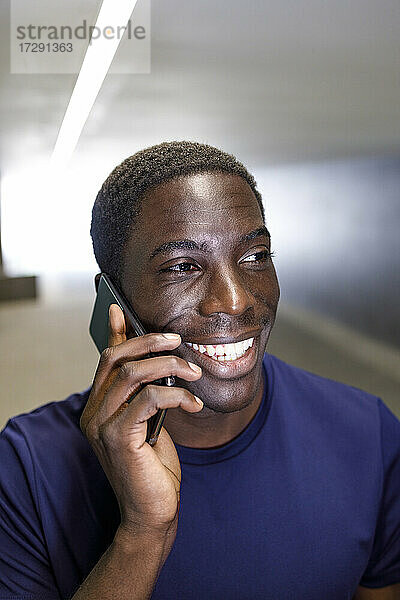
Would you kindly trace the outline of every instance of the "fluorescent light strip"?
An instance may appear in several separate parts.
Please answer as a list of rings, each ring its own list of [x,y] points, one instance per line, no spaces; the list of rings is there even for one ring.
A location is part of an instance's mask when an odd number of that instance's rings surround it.
[[[61,126],[51,159],[52,166],[60,167],[66,164],[73,153],[81,133],[122,38],[108,39],[102,35],[89,44],[72,94]],[[95,26],[103,31],[105,27],[113,27],[115,32],[118,27],[126,26],[138,0],[103,0]]]

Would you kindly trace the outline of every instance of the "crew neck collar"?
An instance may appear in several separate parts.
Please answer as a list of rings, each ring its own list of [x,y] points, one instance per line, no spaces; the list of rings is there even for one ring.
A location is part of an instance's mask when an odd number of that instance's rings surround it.
[[[264,391],[262,400],[258,409],[252,420],[242,432],[231,441],[217,448],[193,448],[175,444],[178,455],[181,463],[196,465],[203,465],[215,463],[227,460],[239,454],[248,446],[249,446],[259,433],[268,416],[271,404],[273,388],[273,374],[270,356],[266,353],[263,360]]]

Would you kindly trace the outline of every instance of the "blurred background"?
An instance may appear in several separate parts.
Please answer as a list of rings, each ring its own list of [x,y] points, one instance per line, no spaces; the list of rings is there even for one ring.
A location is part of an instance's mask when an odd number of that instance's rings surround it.
[[[89,387],[99,358],[87,330],[94,298],[93,278],[96,270],[89,232],[92,205],[100,185],[117,163],[142,148],[162,141],[188,139],[212,144],[236,155],[254,174],[263,197],[283,297],[268,350],[286,361],[319,374],[359,387],[380,397],[400,417],[400,248],[400,5],[398,0],[325,0],[228,0],[196,2],[151,0],[151,68],[149,73],[107,73],[70,161],[54,175],[48,164],[78,75],[71,73],[18,74],[10,72],[10,24],[13,2],[0,2],[0,184],[2,261],[0,283],[0,427],[11,416]],[[94,22],[102,4],[101,0],[86,0]],[[113,63],[123,69],[131,58],[117,51]],[[81,3],[76,0],[67,9],[79,13]],[[65,11],[67,0],[53,0]]]

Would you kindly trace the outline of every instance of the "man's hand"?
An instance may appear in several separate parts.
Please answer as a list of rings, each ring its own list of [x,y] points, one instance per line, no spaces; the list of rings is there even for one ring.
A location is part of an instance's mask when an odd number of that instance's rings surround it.
[[[169,334],[150,334],[126,340],[126,329],[123,313],[117,305],[111,305],[110,310],[109,347],[102,353],[88,401],[81,418],[80,426],[93,448],[112,486],[118,501],[121,515],[120,531],[126,532],[128,539],[131,533],[165,534],[177,519],[181,473],[179,461],[174,444],[166,430],[162,428],[158,441],[153,448],[146,442],[147,420],[159,410],[179,407],[189,412],[198,412],[203,407],[187,389],[154,385],[148,383],[168,376],[175,376],[191,382],[201,378],[201,369],[176,356],[162,356],[151,358],[143,358],[150,352],[164,352],[178,347],[181,342],[180,336]],[[132,402],[126,402],[134,395]]]

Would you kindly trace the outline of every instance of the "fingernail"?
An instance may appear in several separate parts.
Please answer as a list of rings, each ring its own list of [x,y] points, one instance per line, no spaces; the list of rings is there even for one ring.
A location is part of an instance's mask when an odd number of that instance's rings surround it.
[[[201,367],[198,366],[193,363],[192,363],[188,361],[188,364],[193,371],[197,373],[201,373],[202,371]]]
[[[196,396],[194,396],[195,399],[197,403],[201,406],[205,405],[204,404],[201,399]]]
[[[161,335],[168,340],[176,340],[180,339],[180,335],[178,334],[169,333],[165,333]]]

